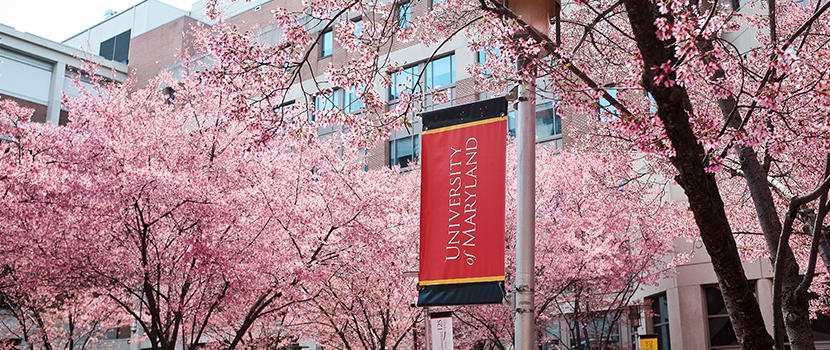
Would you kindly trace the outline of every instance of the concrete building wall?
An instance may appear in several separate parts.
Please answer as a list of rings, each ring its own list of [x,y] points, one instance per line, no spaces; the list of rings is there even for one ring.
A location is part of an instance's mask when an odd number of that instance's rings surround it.
[[[258,6],[271,2],[271,0],[232,1],[226,0],[219,0],[219,8],[223,13],[226,18],[231,18],[244,13],[250,12]],[[204,1],[195,1],[191,6],[191,15],[198,20],[205,23],[213,24],[213,22],[206,14],[207,9]],[[301,6],[300,2],[296,1],[294,2],[297,6]]]
[[[723,33],[721,37],[734,45],[741,54],[745,54],[754,48],[759,47],[759,43],[756,38],[759,32],[754,28],[751,28],[746,25],[745,21],[741,20],[742,26],[736,31]],[[766,15],[766,2],[762,2],[757,0],[720,0],[725,6],[738,6],[733,9],[749,16],[754,15]]]
[[[136,37],[182,16],[186,16],[188,12],[157,0],[144,0],[104,20],[82,32],[75,35],[61,42],[69,46],[89,53],[98,54],[101,43],[130,29],[130,38]]]
[[[27,33],[18,32],[13,28],[0,24],[0,60],[0,98],[7,98],[34,109],[33,121],[42,122],[50,122],[56,125],[65,124],[67,113],[61,109],[62,92],[66,92],[71,96],[77,96],[77,90],[72,83],[74,71],[83,64],[78,57],[88,57],[82,51]],[[90,60],[101,63],[100,75],[105,78],[117,81],[125,81],[128,67],[122,64],[109,61],[105,63],[102,57],[90,56]],[[115,70],[115,75],[110,74]]]

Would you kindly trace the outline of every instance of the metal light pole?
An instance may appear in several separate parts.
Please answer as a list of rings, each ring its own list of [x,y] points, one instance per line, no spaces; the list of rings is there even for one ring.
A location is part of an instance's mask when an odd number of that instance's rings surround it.
[[[518,88],[517,134],[518,151],[517,186],[517,231],[516,254],[516,271],[514,287],[514,302],[515,350],[534,350],[536,346],[534,293],[535,289],[535,199],[536,95],[536,78],[532,58],[521,58],[517,64],[521,82]],[[551,16],[558,11],[558,0],[511,0],[508,7],[530,26],[542,34],[548,35]],[[522,35],[527,33],[516,33]]]
[[[536,335],[534,334],[535,324],[534,292],[535,286],[535,140],[536,84],[530,60],[522,59],[518,64],[522,82],[518,89],[517,133],[518,152],[517,227],[516,258],[516,277],[514,286],[515,336],[515,350],[531,350],[535,348]]]

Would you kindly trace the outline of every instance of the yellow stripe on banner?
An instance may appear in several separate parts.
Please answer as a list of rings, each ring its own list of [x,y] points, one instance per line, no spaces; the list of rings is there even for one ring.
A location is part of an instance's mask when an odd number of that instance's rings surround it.
[[[504,281],[505,277],[503,276],[489,276],[487,277],[464,278],[456,279],[448,279],[438,280],[424,281],[420,281],[419,284],[423,286],[430,285],[455,284],[468,283],[485,282],[500,281]]]
[[[472,122],[454,125],[425,131],[421,134],[425,135],[438,133],[448,131],[469,127],[503,121],[507,120],[507,116],[493,118]]]

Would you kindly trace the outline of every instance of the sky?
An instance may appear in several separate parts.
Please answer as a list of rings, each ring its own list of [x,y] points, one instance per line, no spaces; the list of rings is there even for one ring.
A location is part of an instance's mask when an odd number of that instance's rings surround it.
[[[103,20],[106,10],[113,10],[119,12],[127,9],[142,0],[0,0],[0,23],[13,27],[20,32],[27,32],[48,39],[59,42],[68,38]],[[161,0],[161,1],[189,12],[191,4],[198,0]]]

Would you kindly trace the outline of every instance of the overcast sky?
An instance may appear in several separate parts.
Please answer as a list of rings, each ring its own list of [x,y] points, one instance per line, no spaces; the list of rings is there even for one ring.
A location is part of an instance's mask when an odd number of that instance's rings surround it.
[[[0,23],[13,27],[19,31],[31,33],[55,41],[60,42],[103,20],[106,10],[112,10],[120,12],[141,1],[139,0],[0,0]],[[191,4],[199,0],[160,0],[189,12]]]

